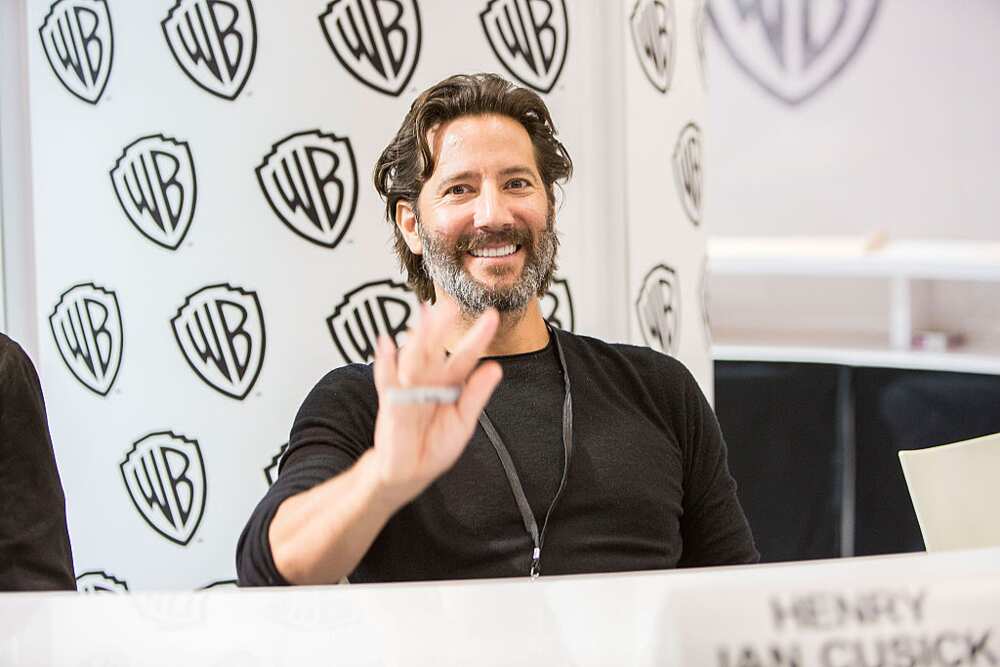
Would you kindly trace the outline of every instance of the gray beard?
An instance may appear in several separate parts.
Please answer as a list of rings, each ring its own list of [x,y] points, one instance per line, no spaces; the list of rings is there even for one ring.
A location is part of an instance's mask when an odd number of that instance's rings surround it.
[[[490,287],[473,278],[464,267],[465,250],[460,250],[468,241],[449,246],[444,238],[427,234],[417,217],[418,233],[423,246],[422,264],[425,270],[436,286],[454,298],[465,317],[476,317],[489,308],[494,308],[502,315],[523,312],[534,297],[543,296],[550,286],[556,267],[556,257],[559,241],[553,228],[554,212],[550,210],[545,228],[536,239],[528,237],[521,244],[526,254],[521,276],[510,286]]]

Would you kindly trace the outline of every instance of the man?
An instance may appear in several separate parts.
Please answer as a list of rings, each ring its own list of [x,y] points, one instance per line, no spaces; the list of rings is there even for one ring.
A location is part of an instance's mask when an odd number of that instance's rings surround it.
[[[375,183],[394,228],[396,250],[411,286],[428,305],[400,351],[385,336],[378,342],[374,365],[355,364],[333,370],[309,393],[296,417],[279,477],[250,518],[236,551],[241,585],[309,584],[443,579],[636,570],[757,561],[758,556],[726,464],[725,448],[715,417],[690,374],[678,361],[645,348],[610,344],[548,328],[538,305],[555,271],[554,186],[571,176],[572,164],[541,98],[494,75],[454,76],[421,93],[375,167]]]
[[[64,497],[48,429],[43,396],[37,375],[31,361],[18,344],[0,333],[0,591],[76,590],[71,550],[66,524]]]

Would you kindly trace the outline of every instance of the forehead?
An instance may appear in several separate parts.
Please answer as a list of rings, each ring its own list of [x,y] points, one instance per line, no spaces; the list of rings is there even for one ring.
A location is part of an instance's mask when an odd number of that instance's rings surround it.
[[[428,133],[428,140],[434,162],[431,180],[456,171],[489,171],[502,169],[517,164],[537,169],[532,141],[521,123],[507,116],[492,114],[462,116],[432,128]]]

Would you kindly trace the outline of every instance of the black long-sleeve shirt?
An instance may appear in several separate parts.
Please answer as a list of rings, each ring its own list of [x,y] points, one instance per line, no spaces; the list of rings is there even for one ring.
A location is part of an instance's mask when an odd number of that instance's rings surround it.
[[[0,334],[0,591],[55,590],[75,590],[75,580],[65,516],[65,502],[48,429],[43,397],[38,377],[30,360],[20,347],[5,335]]]
[[[756,562],[759,557],[727,466],[725,445],[715,416],[689,371],[677,360],[646,348],[605,343],[596,339],[560,332],[573,394],[574,445],[566,487],[552,513],[543,547],[541,575],[641,570]],[[533,545],[496,452],[479,425],[457,464],[390,519],[349,578],[352,583],[516,576],[529,574]],[[286,583],[273,565],[267,532],[278,505],[286,498],[322,482],[349,468],[372,443],[378,403],[370,366],[354,364],[329,372],[307,396],[295,420],[279,477],[250,517],[237,548],[237,568],[240,585],[281,585]],[[562,436],[563,374],[552,341],[544,350],[498,358],[505,376],[485,409],[510,452],[539,529],[560,482],[564,463]]]

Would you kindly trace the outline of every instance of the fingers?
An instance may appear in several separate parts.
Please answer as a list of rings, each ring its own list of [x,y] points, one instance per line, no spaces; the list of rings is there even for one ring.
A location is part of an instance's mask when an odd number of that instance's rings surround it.
[[[408,337],[406,345],[400,352],[398,362],[399,382],[403,385],[418,383],[430,371],[437,371],[444,359],[444,337],[449,327],[453,324],[454,313],[443,304],[432,310],[425,304],[421,304],[420,321]]]
[[[459,342],[445,366],[445,376],[450,382],[461,383],[470,373],[478,361],[482,357],[496,333],[499,323],[499,314],[494,310],[490,309],[480,316],[473,326],[466,333]]]
[[[474,428],[480,414],[485,407],[502,377],[502,370],[498,362],[488,361],[479,366],[471,375],[468,380],[456,407],[463,425],[470,431]]]
[[[387,389],[397,385],[397,376],[396,347],[391,337],[382,334],[376,341],[375,353],[374,378],[377,392],[381,395]]]

